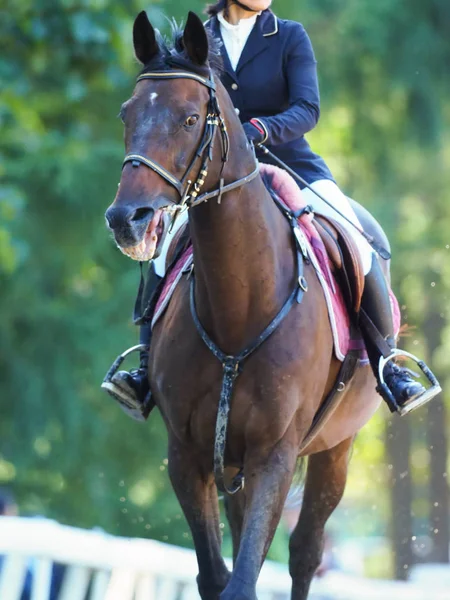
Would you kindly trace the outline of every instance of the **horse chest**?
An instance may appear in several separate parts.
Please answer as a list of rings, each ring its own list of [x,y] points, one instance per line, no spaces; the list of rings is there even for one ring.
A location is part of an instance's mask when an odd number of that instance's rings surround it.
[[[196,446],[200,452],[210,452],[214,445],[215,429],[222,381],[220,366],[204,364],[201,369],[182,370],[176,374],[159,377],[159,386],[158,403],[170,430],[183,442]],[[245,433],[245,421],[242,417],[242,405],[239,401],[240,394],[233,394],[232,402],[233,406],[230,416],[230,428],[233,432],[233,436],[243,437]]]

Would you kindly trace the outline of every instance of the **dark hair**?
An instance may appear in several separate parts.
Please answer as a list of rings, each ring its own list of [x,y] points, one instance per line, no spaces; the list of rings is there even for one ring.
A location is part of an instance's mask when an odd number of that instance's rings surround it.
[[[205,10],[206,14],[210,17],[216,16],[217,14],[223,10],[225,11],[227,7],[227,0],[218,0],[216,3],[207,5],[206,9]]]
[[[252,9],[248,8],[244,3],[242,3],[238,0],[218,0],[216,3],[207,5],[205,12],[209,17],[213,17],[223,10],[225,17],[228,17],[228,9],[230,4],[235,4],[243,9],[251,11]]]

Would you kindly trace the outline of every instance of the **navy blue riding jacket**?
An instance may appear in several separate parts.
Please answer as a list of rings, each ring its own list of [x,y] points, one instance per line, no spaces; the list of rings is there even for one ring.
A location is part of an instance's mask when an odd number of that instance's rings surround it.
[[[205,24],[221,42],[221,49],[224,65],[223,82],[243,123],[255,118],[262,122],[268,136],[265,144],[269,149],[309,183],[322,179],[333,179],[331,173],[323,159],[312,151],[304,135],[314,128],[319,118],[320,106],[316,62],[310,39],[302,25],[294,21],[278,19],[268,8],[257,19],[241,55],[235,72],[232,67],[220,31],[220,23],[215,15]],[[271,162],[264,157],[260,157],[263,162]]]

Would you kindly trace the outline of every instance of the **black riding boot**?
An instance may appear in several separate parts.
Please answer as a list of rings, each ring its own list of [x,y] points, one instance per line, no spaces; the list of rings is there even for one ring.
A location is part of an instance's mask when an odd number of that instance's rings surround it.
[[[397,406],[393,405],[391,401],[382,392],[379,377],[379,365],[382,354],[373,341],[372,336],[368,335],[366,328],[362,319],[361,327],[371,365],[379,386],[377,389],[387,402],[391,411],[397,410],[401,412],[402,407],[425,393],[425,389],[419,382],[414,379],[415,374],[408,369],[400,367],[391,360],[387,362],[383,372],[384,381],[391,393]],[[392,310],[388,286],[380,265],[374,254],[370,271],[365,278],[365,286],[362,301],[362,308],[366,313],[391,350],[396,348],[392,316]]]
[[[108,372],[101,386],[115,399],[126,413],[133,418],[140,421],[146,420],[155,405],[152,396],[149,384],[148,373],[149,350],[152,334],[150,321],[140,325],[140,345],[119,356]],[[155,272],[152,263],[149,268],[144,297],[147,304],[151,299],[161,279]],[[140,367],[129,371],[117,370],[127,354],[136,350],[140,351]]]

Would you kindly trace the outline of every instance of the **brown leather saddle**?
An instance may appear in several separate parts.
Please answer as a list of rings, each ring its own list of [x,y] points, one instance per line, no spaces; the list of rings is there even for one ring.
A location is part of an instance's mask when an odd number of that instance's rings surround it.
[[[359,313],[364,286],[364,271],[359,251],[352,236],[340,222],[325,216],[316,214],[313,222],[323,242],[335,271],[341,281],[348,308],[354,315]],[[176,233],[170,245],[167,255],[166,267],[169,268],[186,248],[190,241],[189,223],[185,223]]]
[[[315,214],[313,222],[325,246],[327,252],[336,272],[343,286],[343,290],[349,310],[354,314],[358,314],[360,310],[361,306],[362,295],[364,290],[364,271],[359,251],[353,238],[347,230],[340,222],[325,216]]]

